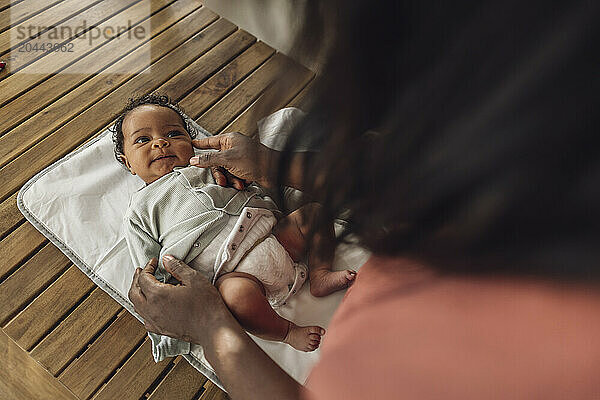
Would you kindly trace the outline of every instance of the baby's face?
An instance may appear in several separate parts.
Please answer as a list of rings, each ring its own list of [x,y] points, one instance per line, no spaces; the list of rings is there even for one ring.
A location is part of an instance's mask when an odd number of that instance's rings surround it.
[[[137,175],[148,184],[173,171],[174,167],[188,166],[190,158],[194,156],[194,152],[190,137],[185,128],[179,115],[171,108],[152,105],[143,105],[134,109],[127,115],[122,124],[124,152],[123,160],[132,174]]]

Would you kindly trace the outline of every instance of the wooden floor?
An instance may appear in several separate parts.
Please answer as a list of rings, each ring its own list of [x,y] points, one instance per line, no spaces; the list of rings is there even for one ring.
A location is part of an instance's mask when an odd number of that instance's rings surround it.
[[[22,185],[38,172],[101,132],[114,118],[129,96],[159,90],[178,100],[189,115],[211,132],[237,131],[250,135],[256,134],[256,121],[270,112],[288,105],[302,106],[314,74],[207,9],[197,0],[16,0],[0,0],[0,58],[9,64],[0,74],[0,355],[0,399],[221,399],[227,396],[180,357],[154,364],[143,326],[117,303],[95,285],[23,218],[16,206],[16,194]],[[41,53],[18,52],[10,38],[16,22],[48,26],[66,21],[74,27],[84,19],[89,26],[102,26],[128,20],[134,25],[150,17],[151,38],[141,45],[99,41],[90,53],[80,58],[66,54],[62,57],[49,57]],[[285,84],[277,86],[268,85],[285,70]],[[151,47],[149,69],[144,65],[142,53]],[[41,64],[59,73],[39,73]],[[150,2],[150,16],[144,10]]]

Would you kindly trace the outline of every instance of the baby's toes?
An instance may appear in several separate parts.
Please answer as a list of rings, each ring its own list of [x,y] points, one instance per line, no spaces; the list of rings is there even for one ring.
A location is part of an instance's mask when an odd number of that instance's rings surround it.
[[[315,335],[320,336],[325,334],[325,329],[322,328],[318,326],[312,326],[308,328],[309,337],[310,336]]]
[[[356,276],[356,271],[352,270],[346,270],[346,279],[349,281],[354,281],[354,280]]]
[[[320,340],[321,338],[322,337],[318,334],[309,334],[309,339],[312,340]]]

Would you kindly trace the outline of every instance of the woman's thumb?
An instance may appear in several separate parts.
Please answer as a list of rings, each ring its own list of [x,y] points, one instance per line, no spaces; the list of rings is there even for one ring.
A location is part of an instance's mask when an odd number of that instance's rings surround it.
[[[189,163],[194,166],[205,168],[223,166],[224,158],[223,153],[219,151],[215,151],[207,150],[208,151],[203,151],[189,160]]]
[[[164,269],[179,281],[183,284],[187,284],[192,281],[192,277],[195,271],[190,267],[182,261],[176,258],[171,255],[164,255],[163,258],[163,263]]]

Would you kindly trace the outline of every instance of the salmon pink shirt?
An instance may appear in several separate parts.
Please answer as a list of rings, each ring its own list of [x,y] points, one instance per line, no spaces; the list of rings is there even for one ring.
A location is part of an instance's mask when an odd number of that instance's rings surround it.
[[[335,315],[323,340],[320,361],[312,371],[302,395],[306,399],[314,400],[337,399],[545,399],[600,399],[600,290],[598,285],[571,284],[522,278],[492,278],[442,277],[415,262],[401,258],[385,258],[373,256],[359,271],[354,285],[350,288]]]

